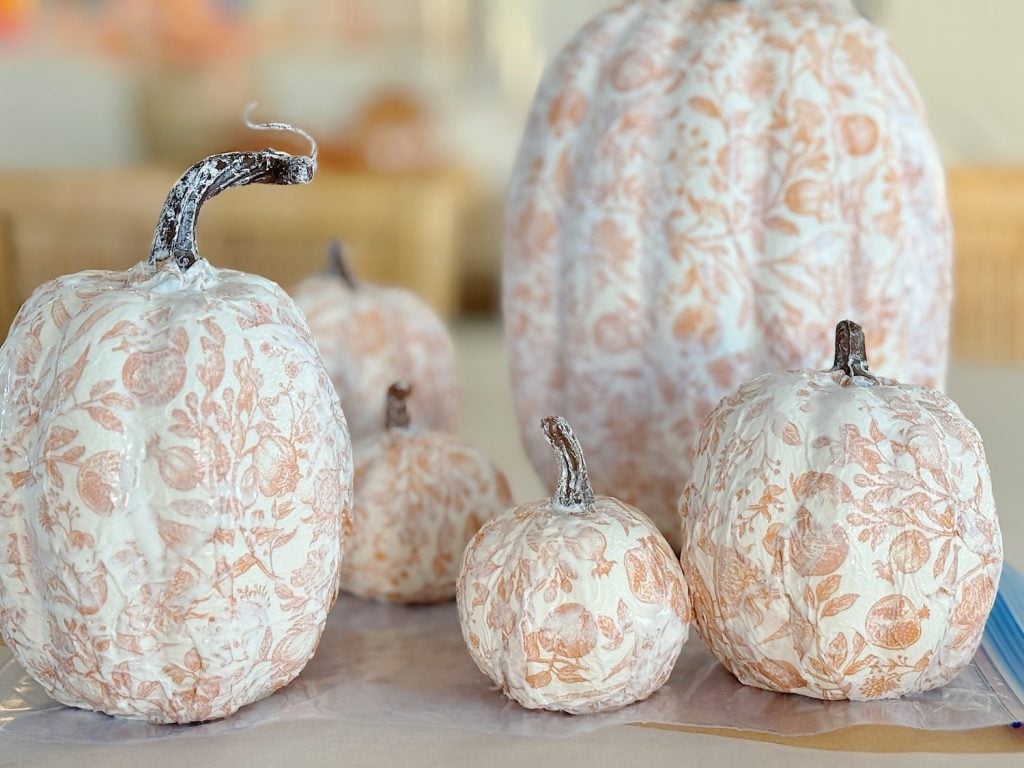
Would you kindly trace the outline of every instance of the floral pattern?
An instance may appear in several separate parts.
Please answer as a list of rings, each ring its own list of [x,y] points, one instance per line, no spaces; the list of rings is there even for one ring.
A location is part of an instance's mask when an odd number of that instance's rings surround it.
[[[382,394],[394,381],[405,380],[417,383],[408,405],[413,422],[424,429],[457,432],[459,424],[461,397],[453,342],[442,321],[425,302],[409,291],[360,283],[353,288],[337,275],[323,274],[308,278],[292,290],[292,295],[308,321],[332,381],[341,399],[353,440],[357,442],[385,431],[385,420]]]
[[[667,680],[689,632],[690,606],[680,567],[664,538],[644,514],[612,498],[598,497],[590,510],[570,512],[543,501],[515,508],[485,524],[466,549],[458,583],[458,609],[464,638],[475,662],[507,695],[524,707],[557,710],[578,714],[613,709],[647,698]]]
[[[533,427],[546,413],[564,413],[588,446],[598,492],[611,493],[649,513],[677,548],[676,503],[692,469],[694,435],[718,400],[754,375],[773,370],[822,367],[835,316],[872,317],[873,362],[905,381],[940,387],[946,362],[951,291],[951,234],[941,166],[911,79],[885,38],[846,3],[769,0],[743,2],[633,1],[602,14],[581,31],[555,61],[540,87],[514,172],[507,209],[503,299],[517,412],[524,441],[537,472],[551,480],[546,444]]]
[[[840,372],[797,371],[757,377],[723,400],[706,421],[699,435],[693,479],[682,496],[682,566],[692,593],[697,630],[712,652],[744,684],[827,699],[889,698],[945,685],[972,659],[994,599],[1002,562],[1002,546],[984,451],[979,434],[951,400],[937,391],[881,379],[876,387]]]
[[[203,259],[184,272],[170,259],[155,267],[144,263],[127,272],[86,272],[59,278],[40,287],[22,308],[0,353],[0,631],[21,665],[57,700],[67,705],[156,722],[195,722],[224,716],[292,681],[312,656],[337,593],[342,530],[351,500],[351,449],[342,410],[301,313],[279,287],[261,278],[212,267]]]
[[[420,432],[395,428],[357,449],[353,529],[347,541],[342,573],[342,589],[364,598],[403,603],[432,603],[453,600],[460,558],[465,547],[483,523],[513,505],[507,478],[487,458],[455,437],[441,432]]]

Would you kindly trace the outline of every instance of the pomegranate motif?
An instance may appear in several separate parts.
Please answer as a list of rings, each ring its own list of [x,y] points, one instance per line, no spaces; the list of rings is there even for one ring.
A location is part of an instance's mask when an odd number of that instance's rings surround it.
[[[130,477],[122,477],[128,473],[128,468],[119,453],[115,451],[104,451],[93,455],[84,461],[77,475],[77,487],[80,498],[93,512],[103,516],[109,516],[123,501],[123,487],[132,485]]]
[[[170,346],[154,351],[136,351],[131,353],[125,361],[122,370],[122,378],[126,391],[134,397],[141,405],[158,406],[166,405],[180,393],[186,380],[187,368],[185,357],[188,350],[188,337],[184,330],[177,328],[172,332]]]
[[[837,326],[835,360],[831,371],[799,370],[761,375],[724,398],[707,418],[697,440],[695,474],[680,500],[683,571],[690,586],[697,632],[723,665],[745,684],[826,699],[891,698],[935,688],[951,680],[973,657],[994,597],[1002,560],[1002,547],[981,437],[952,401],[938,391],[879,377],[868,369],[863,330],[845,320]]]
[[[566,603],[553,610],[546,618],[537,636],[540,647],[558,657],[569,659],[578,659],[587,656],[597,644],[599,635],[597,626],[591,613],[578,603]]]
[[[648,697],[667,680],[689,631],[690,605],[680,567],[663,536],[643,513],[614,499],[593,496],[580,446],[565,419],[550,417],[541,424],[561,463],[561,475],[553,498],[511,509],[485,523],[464,551],[457,589],[458,610],[464,639],[478,667],[510,697],[524,707],[583,713],[614,709]]]
[[[865,632],[869,641],[883,648],[894,650],[904,650],[918,642],[922,633],[922,620],[927,618],[929,614],[927,606],[918,611],[910,600],[901,595],[888,595],[875,603],[868,612],[865,622]]]

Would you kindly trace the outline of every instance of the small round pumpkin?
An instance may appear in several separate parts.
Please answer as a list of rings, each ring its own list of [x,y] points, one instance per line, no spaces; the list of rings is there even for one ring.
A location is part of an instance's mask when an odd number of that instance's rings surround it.
[[[21,309],[0,354],[0,633],[17,660],[51,697],[67,705],[156,722],[193,722],[223,717],[287,684],[303,669],[316,647],[338,590],[343,524],[351,498],[351,447],[340,405],[301,313],[280,287],[258,276],[213,268],[195,249],[195,224],[202,202],[229,187],[253,183],[292,184],[310,182],[316,165],[315,144],[310,157],[296,157],[272,150],[216,155],[192,166],[169,193],[150,258],[125,272],[89,271],[57,278],[36,290]]]
[[[484,522],[511,506],[512,500],[507,478],[487,458],[455,436],[437,431],[422,431],[412,428],[408,404],[412,388],[404,383],[395,383],[387,391],[385,433],[357,445],[352,526],[341,571],[343,589],[359,597],[397,603],[418,604],[442,602],[454,599],[459,560],[466,545]]]
[[[355,275],[340,240],[329,245],[327,270],[323,273],[309,277],[293,289],[292,295],[306,317],[346,413],[353,442],[383,431],[384,409],[380,394],[396,380],[414,381],[417,385],[408,405],[414,423],[424,429],[454,432],[458,430],[461,400],[454,344],[442,320],[424,301],[410,291],[362,282]]]
[[[611,497],[594,497],[582,450],[568,423],[558,416],[542,420],[543,431],[559,458],[562,471],[554,497],[512,509],[484,525],[466,549],[459,578],[457,600],[462,633],[475,663],[505,694],[526,708],[557,710],[578,714],[614,709],[647,698],[667,680],[688,634],[690,609],[686,586],[676,558],[655,525],[641,512]]]
[[[683,566],[691,592],[698,631],[715,656],[744,684],[827,699],[869,699],[894,697],[938,687],[952,679],[973,657],[996,592],[1002,560],[1002,546],[983,446],[978,432],[948,397],[934,389],[906,385],[869,373],[861,327],[846,321],[838,325],[835,364],[829,371],[803,370],[767,374],[749,381],[717,406],[700,431],[694,477],[681,498]]]

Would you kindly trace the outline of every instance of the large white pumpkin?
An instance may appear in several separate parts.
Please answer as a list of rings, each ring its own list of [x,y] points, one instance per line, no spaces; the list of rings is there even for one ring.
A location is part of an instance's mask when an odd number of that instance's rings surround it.
[[[337,592],[343,522],[351,503],[352,452],[340,405],[301,313],[278,286],[260,277],[213,267],[195,251],[195,219],[202,201],[230,186],[257,182],[308,183],[316,164],[312,157],[296,157],[273,151],[216,155],[189,169],[169,195],[150,259],[125,272],[89,271],[57,278],[37,289],[19,312],[0,356],[0,632],[20,665],[62,704],[157,722],[190,722],[222,717],[290,682],[314,652]]]
[[[717,406],[701,429],[692,481],[681,498],[683,539],[682,564],[691,592],[698,631],[710,649],[741,683],[825,699],[889,698],[939,687],[953,678],[973,657],[994,599],[1002,560],[1002,546],[984,450],[979,434],[951,400],[937,390],[900,383],[868,373],[861,329],[845,321],[837,331],[836,365],[831,371],[804,370],[765,374],[746,383]]]
[[[793,0],[636,0],[616,6],[587,25],[557,57],[540,86],[512,180],[506,220],[504,307],[515,398],[521,432],[536,470],[553,481],[535,423],[547,413],[564,413],[587,445],[597,487],[647,511],[676,546],[675,506],[692,468],[692,440],[702,420],[718,400],[742,382],[764,371],[822,366],[836,313],[873,318],[869,341],[877,363],[900,380],[938,387],[945,371],[951,288],[951,239],[941,166],[908,73],[883,35],[845,2]]]

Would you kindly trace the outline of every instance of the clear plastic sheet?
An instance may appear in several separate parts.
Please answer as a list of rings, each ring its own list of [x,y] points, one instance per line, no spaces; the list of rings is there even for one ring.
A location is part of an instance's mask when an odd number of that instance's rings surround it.
[[[789,735],[819,733],[851,725],[884,724],[939,730],[969,729],[1009,723],[1021,719],[1020,704],[988,657],[984,645],[971,665],[945,688],[907,699],[877,702],[826,702],[741,686],[694,638],[685,647],[668,685],[646,701],[604,715],[573,716],[525,710],[504,698],[476,668],[463,645],[454,604],[425,608],[405,608],[372,604],[343,596],[332,613],[317,655],[295,682],[267,699],[245,708],[229,719],[191,726],[158,726],[64,707],[50,700],[11,658],[8,650],[0,647],[0,735],[51,743],[104,743],[240,735],[248,729],[306,719],[436,727],[452,727],[490,734],[548,738],[570,737],[610,726],[637,722],[746,729]]]

